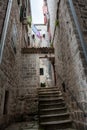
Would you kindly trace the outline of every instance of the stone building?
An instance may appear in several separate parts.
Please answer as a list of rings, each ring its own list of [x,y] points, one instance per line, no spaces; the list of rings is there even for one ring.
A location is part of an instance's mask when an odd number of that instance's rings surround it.
[[[2,27],[2,29],[0,31],[0,66],[0,129],[2,128],[3,130],[3,124],[7,125],[8,123],[12,121],[12,116],[15,115],[16,109],[15,111],[16,103],[16,97],[18,93],[17,94],[17,89],[19,86],[19,80],[20,78],[18,70],[19,67],[18,62],[19,58],[18,56],[19,54],[18,49],[20,52],[20,36],[22,36],[18,34],[22,33],[18,30],[20,30],[19,13],[19,7],[17,3],[14,0],[12,4],[12,0],[11,1],[7,0],[5,1],[1,0],[0,2],[0,6],[1,16],[2,19],[0,19],[0,27]],[[16,7],[16,11],[15,9]],[[2,21],[3,19],[3,23]]]
[[[87,109],[87,75],[86,71],[87,67],[86,68],[87,60],[87,43],[86,45],[87,39],[87,32],[86,34],[87,28],[87,7],[86,9],[87,4],[86,0],[82,1],[80,0],[76,0],[78,1],[73,0],[73,2],[68,0],[58,0],[54,2],[54,0],[47,0],[49,13],[50,15],[50,26],[51,30],[52,40],[55,50],[55,64],[56,76],[57,86],[59,86],[62,90],[62,87],[65,87],[65,91],[66,101],[69,108],[72,114],[72,117],[74,121],[77,125],[78,127],[80,126],[84,126],[81,128],[86,128],[85,124],[87,120],[86,107]],[[73,7],[74,5],[74,9]]]
[[[40,49],[30,48],[27,52],[27,48],[29,48],[30,42],[29,37],[30,39],[31,25],[31,17],[30,2],[27,0],[4,0],[6,1],[1,0],[0,3],[0,129],[3,130],[6,126],[15,121],[19,121],[24,120],[38,113],[38,89],[40,86],[40,73],[39,75],[40,67],[40,57],[45,58],[49,58],[49,54],[51,54],[51,49],[47,48],[38,48]],[[56,78],[55,85],[61,89],[63,93],[72,118],[79,130],[80,127],[85,130],[87,126],[87,112],[86,114],[87,108],[87,66],[86,68],[87,60],[87,52],[86,50],[87,46],[86,41],[87,43],[87,1],[77,0],[70,0],[47,0],[47,5],[50,19],[48,19],[47,28],[49,32],[50,28],[51,36],[51,42],[55,50],[55,61],[53,56],[53,64],[54,74]],[[46,54],[42,54],[43,51]],[[53,78],[53,73],[52,76]]]
[[[16,0],[18,1],[11,0],[7,0],[4,2],[3,0],[1,1],[0,2],[0,10],[1,14],[0,25],[1,29],[0,27],[0,129],[4,129],[4,127],[15,120],[16,120],[24,113],[32,113],[31,110],[33,111],[37,111],[37,109],[32,110],[34,109],[33,108],[29,107],[33,105],[38,101],[34,101],[32,104],[30,103],[31,99],[28,100],[28,96],[30,96],[34,100],[34,97],[32,93],[35,93],[36,86],[38,86],[38,82],[39,82],[38,76],[36,76],[38,73],[36,68],[38,63],[35,62],[37,59],[35,55],[22,55],[21,53],[21,49],[25,43],[24,39],[25,37],[23,36],[27,35],[26,27],[27,29],[26,20],[27,22],[26,16],[28,16],[27,12],[28,8],[30,11],[30,6],[27,6],[27,4],[29,5],[28,1],[27,0],[25,4],[24,1]],[[25,110],[25,105],[27,106]],[[35,89],[32,88],[34,87]],[[25,6],[26,4],[26,8]],[[29,105],[28,103],[29,101]],[[29,110],[30,108],[30,112]]]

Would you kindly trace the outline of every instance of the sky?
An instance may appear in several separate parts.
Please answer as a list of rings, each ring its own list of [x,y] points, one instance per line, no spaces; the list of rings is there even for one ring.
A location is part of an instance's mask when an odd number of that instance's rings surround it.
[[[31,2],[31,6],[32,20],[33,24],[43,24],[44,23],[43,12],[42,8],[43,4],[43,0],[30,0]]]

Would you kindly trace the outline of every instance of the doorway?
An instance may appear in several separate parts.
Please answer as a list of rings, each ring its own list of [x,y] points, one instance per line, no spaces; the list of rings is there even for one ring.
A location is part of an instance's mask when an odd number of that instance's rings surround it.
[[[5,116],[8,112],[8,103],[9,95],[9,91],[7,89],[5,92],[4,102],[4,106],[3,113]]]

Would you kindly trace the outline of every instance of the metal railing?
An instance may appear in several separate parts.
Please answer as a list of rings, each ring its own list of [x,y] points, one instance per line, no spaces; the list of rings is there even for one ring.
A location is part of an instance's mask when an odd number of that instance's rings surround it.
[[[86,116],[87,118],[87,114],[79,103],[76,98],[73,94],[69,88],[68,86],[67,88],[65,84],[65,92],[67,90],[73,99],[76,103],[79,109],[83,112],[85,118]],[[64,81],[60,75],[60,74],[57,73],[57,74],[60,79],[63,84],[64,82]]]
[[[69,91],[68,92],[75,102],[80,111],[83,113],[84,117],[86,117],[87,119],[87,114],[84,110],[84,109],[77,100],[76,98],[68,87],[65,88]],[[87,128],[84,124],[84,130],[87,130]]]
[[[77,31],[81,42],[81,44],[84,54],[86,62],[87,62],[87,47],[85,42],[84,39],[80,26],[76,12],[73,4],[72,0],[68,0],[71,12],[72,12],[73,17]],[[65,86],[65,90],[66,88],[76,103],[79,109],[83,112],[85,118],[86,116],[87,118],[87,114],[79,103],[76,98],[73,94],[68,87]],[[59,73],[58,76],[63,84],[64,81],[60,75]],[[60,2],[59,0],[59,5],[60,5],[61,0]],[[58,10],[57,14],[59,12],[59,8]],[[54,30],[54,34],[55,36],[55,32]],[[60,6],[58,6],[58,7],[59,7]],[[56,30],[56,29],[55,28],[55,30]],[[53,38],[53,40],[54,40],[54,39]]]
[[[65,88],[68,90],[68,91],[70,95],[76,103],[79,109],[83,112],[85,118],[86,116],[87,118],[87,114],[79,103],[76,98],[68,87]]]
[[[75,23],[76,29],[77,29],[80,40],[80,41],[83,51],[85,57],[86,63],[87,61],[87,45],[84,40],[83,33],[82,33],[80,25],[78,19],[76,12],[74,7],[73,2],[72,0],[68,0],[71,12],[72,12],[72,15]]]
[[[2,34],[0,42],[0,62],[1,64],[3,52],[5,43],[6,36],[7,32],[8,26],[10,15],[12,4],[13,0],[9,0],[8,3],[7,12],[6,10],[6,15],[3,28]]]

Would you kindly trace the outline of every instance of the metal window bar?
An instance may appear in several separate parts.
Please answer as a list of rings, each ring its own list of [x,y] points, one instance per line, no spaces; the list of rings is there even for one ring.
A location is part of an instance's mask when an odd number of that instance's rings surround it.
[[[8,5],[5,19],[2,33],[0,44],[0,64],[1,64],[3,52],[4,48],[5,42],[7,31],[9,21],[11,9],[13,0],[9,0],[8,3]]]

